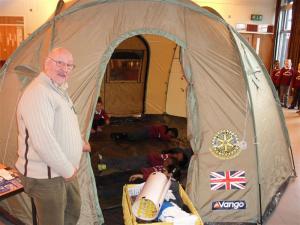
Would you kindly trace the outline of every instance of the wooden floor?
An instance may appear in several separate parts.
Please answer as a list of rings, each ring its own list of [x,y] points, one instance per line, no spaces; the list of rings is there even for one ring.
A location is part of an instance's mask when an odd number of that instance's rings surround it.
[[[279,204],[265,225],[300,225],[300,180],[298,176],[297,178],[288,185],[287,189],[279,203]],[[295,163],[296,170],[299,177],[300,169],[300,114],[296,114],[296,110],[286,110],[285,108],[284,112],[292,146]]]

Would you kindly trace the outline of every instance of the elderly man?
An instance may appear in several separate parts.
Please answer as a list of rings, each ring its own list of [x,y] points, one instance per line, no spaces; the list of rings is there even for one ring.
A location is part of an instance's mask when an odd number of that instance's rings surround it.
[[[39,225],[53,225],[76,224],[79,218],[81,205],[81,201],[77,177],[77,173],[81,156],[83,151],[90,151],[90,145],[82,140],[77,117],[74,109],[73,104],[66,91],[67,86],[66,82],[75,66],[73,63],[73,56],[67,49],[61,48],[56,48],[49,53],[44,62],[44,71],[39,74],[25,90],[18,104],[17,119],[19,131],[18,140],[18,159],[16,163],[16,168],[20,173],[25,192],[32,198],[36,206]]]

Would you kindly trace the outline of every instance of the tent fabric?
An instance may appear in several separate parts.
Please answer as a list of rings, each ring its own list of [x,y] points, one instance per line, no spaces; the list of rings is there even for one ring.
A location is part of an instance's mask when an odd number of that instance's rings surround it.
[[[176,46],[172,63],[171,64],[170,74],[169,77],[167,91],[166,108],[166,112],[171,115],[183,117],[187,118],[186,117],[186,94],[187,84],[182,67],[181,63],[180,62],[180,47]]]
[[[166,38],[154,35],[143,35],[143,36],[149,45],[150,53],[150,58],[148,74],[147,81],[147,89],[145,99],[145,114],[161,114],[166,112],[166,106],[168,91],[168,84],[170,72],[174,56],[174,50],[176,47],[176,43]],[[167,112],[170,114],[176,114],[173,109],[173,113]]]
[[[195,107],[195,111],[191,113],[191,117],[199,117],[188,127],[192,127],[191,136],[194,150],[197,150],[196,157],[193,158],[190,164],[187,185],[187,189],[193,202],[196,202],[196,205],[205,221],[228,222],[251,222],[255,221],[257,201],[252,201],[257,198],[256,172],[252,168],[256,168],[255,146],[252,144],[254,139],[254,131],[252,126],[251,117],[247,115],[248,104],[247,89],[244,80],[242,66],[239,58],[236,52],[235,44],[227,28],[221,24],[217,23],[204,26],[210,22],[198,17],[192,18],[186,23],[192,26],[190,29],[195,31],[197,35],[191,36],[193,46],[189,46],[190,51],[186,53],[192,76],[189,81],[190,85],[190,94],[196,98]],[[223,129],[227,129],[236,133],[240,139],[248,142],[248,148],[237,157],[233,159],[224,160],[223,163],[217,158],[210,153],[212,140],[215,134]],[[234,171],[238,169],[247,171],[247,177],[251,177],[247,184],[247,189],[252,190],[249,192],[242,191],[238,192],[230,190],[224,192],[216,191],[213,194],[210,188],[210,173],[229,170]],[[221,213],[212,210],[212,202],[224,200],[222,199],[243,200],[247,201],[247,213],[239,213],[238,216],[236,211],[228,210]],[[205,42],[197,42],[196,39],[205,40]],[[210,36],[202,37],[208,34]],[[246,129],[247,133],[243,134]]]
[[[137,35],[155,35],[171,40],[181,48],[180,60],[187,83],[186,111],[187,115],[188,138],[195,153],[189,167],[187,183],[187,192],[202,218],[206,222],[257,222],[278,189],[294,172],[289,141],[281,111],[277,101],[266,71],[257,57],[241,37],[220,18],[188,1],[166,0],[123,0],[80,0],[69,3],[56,17],[51,19],[29,37],[11,57],[0,72],[0,106],[6,105],[0,108],[1,125],[0,130],[0,150],[3,163],[12,167],[16,159],[17,145],[17,128],[15,113],[18,100],[26,86],[34,76],[32,71],[41,71],[43,60],[51,48],[61,46],[68,48],[74,55],[76,67],[70,79],[68,91],[75,105],[82,134],[88,138],[96,103],[107,64],[113,52],[124,40]],[[84,153],[81,162],[81,167],[79,173],[80,187],[83,204],[79,224],[103,224],[103,218],[98,201],[93,174],[91,169],[89,155]],[[28,201],[25,195],[20,195],[7,201],[1,202],[1,206],[30,225]],[[238,171],[246,182],[237,189],[226,183],[225,189],[213,189],[211,175],[224,173]],[[231,202],[235,201],[244,202],[247,207],[239,209],[214,209],[214,204],[223,201]],[[221,138],[225,147],[221,156],[216,158],[214,148],[218,147],[215,142],[220,143]],[[231,158],[224,157],[230,145],[239,151]],[[148,83],[146,88],[148,93],[162,91]],[[164,97],[164,106],[159,109],[168,113],[168,100]],[[169,59],[171,71],[174,60]],[[184,102],[178,102],[178,106],[184,107]],[[148,77],[158,76],[149,72]],[[155,105],[155,97],[150,105]],[[233,145],[226,143],[235,140]],[[13,209],[12,204],[20,206]],[[230,136],[226,136],[223,132],[228,132]],[[156,101],[163,101],[160,96]]]
[[[293,164],[291,155],[291,151],[286,151],[282,152],[282,149],[289,149],[290,144],[286,138],[285,133],[281,131],[286,129],[282,122],[282,118],[278,107],[280,107],[280,101],[274,101],[274,96],[277,96],[276,92],[270,88],[270,80],[268,76],[266,78],[263,74],[263,69],[251,51],[235,36],[244,64],[247,75],[248,82],[252,100],[253,116],[255,118],[256,142],[258,148],[259,145],[259,151],[257,151],[259,182],[261,186],[262,204],[262,211],[265,211],[272,198],[280,187],[292,174],[293,168]],[[269,110],[268,115],[263,115],[266,106]],[[265,167],[269,168],[268,170],[262,169]],[[264,93],[262,98],[260,93]],[[275,155],[270,158],[270,154]]]

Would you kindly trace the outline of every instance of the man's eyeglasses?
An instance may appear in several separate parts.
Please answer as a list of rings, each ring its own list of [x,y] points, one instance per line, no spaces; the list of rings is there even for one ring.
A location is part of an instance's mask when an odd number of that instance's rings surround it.
[[[57,64],[55,65],[61,68],[67,67],[67,69],[71,71],[72,70],[76,67],[75,66],[74,64],[68,64],[62,61],[56,60],[52,59],[54,58],[48,57],[50,59]]]

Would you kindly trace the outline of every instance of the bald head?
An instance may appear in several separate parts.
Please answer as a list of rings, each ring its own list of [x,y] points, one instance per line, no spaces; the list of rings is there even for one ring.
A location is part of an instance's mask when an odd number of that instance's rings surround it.
[[[66,49],[64,48],[55,48],[50,52],[45,60],[44,66],[44,70],[45,74],[49,77],[56,83],[59,85],[61,85],[68,80],[70,73],[74,67],[72,54]]]

